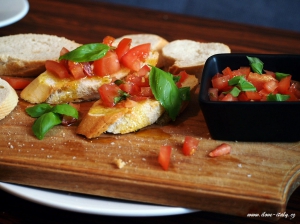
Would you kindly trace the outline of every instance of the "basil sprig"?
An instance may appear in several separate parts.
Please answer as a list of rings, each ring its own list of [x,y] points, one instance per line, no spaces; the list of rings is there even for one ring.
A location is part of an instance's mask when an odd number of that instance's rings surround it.
[[[290,75],[290,74],[283,73],[277,72],[275,72],[275,76],[278,81],[279,81],[284,78]]]
[[[248,81],[246,79],[244,76],[236,76],[234,77],[228,81],[228,84],[232,86],[236,86],[242,91],[256,91],[256,89],[254,85]]]
[[[110,48],[108,45],[100,43],[92,43],[90,44],[86,44],[79,47],[59,57],[59,61],[60,60],[64,59],[76,62],[85,62],[94,61],[99,59],[105,56],[106,54],[110,49]]]
[[[172,74],[164,71],[156,67],[152,66],[149,75],[149,80],[150,86],[154,96],[161,104],[166,110],[172,120],[174,121],[179,113],[181,108],[182,102],[190,99],[190,88],[188,87],[178,88],[176,85]]]
[[[42,103],[26,109],[27,114],[31,116],[32,117],[37,118],[34,123],[32,127],[32,129],[35,135],[39,140],[43,139],[46,133],[53,127],[62,123],[62,119],[63,115],[71,116],[72,117],[78,119],[78,111],[73,107],[68,104],[61,104],[53,106],[50,105],[45,103]]]
[[[267,101],[287,101],[290,97],[289,95],[279,94],[274,94],[270,93],[267,97]]]
[[[251,67],[253,71],[259,74],[263,74],[263,66],[264,64],[259,58],[246,56],[250,63],[250,67]]]

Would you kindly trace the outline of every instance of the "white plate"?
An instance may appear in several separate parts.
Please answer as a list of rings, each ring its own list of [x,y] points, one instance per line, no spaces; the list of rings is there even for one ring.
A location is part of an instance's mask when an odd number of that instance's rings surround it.
[[[18,21],[24,17],[27,13],[29,9],[29,4],[27,0],[0,0],[0,27],[3,27],[9,25]]]
[[[100,197],[56,191],[47,190],[43,189],[24,186],[0,182],[0,189],[26,200],[51,207],[75,212],[100,215],[117,216],[137,217],[156,216],[176,215],[197,212],[198,210],[189,209],[177,207],[172,207],[148,204],[131,202],[127,201],[116,200]]]

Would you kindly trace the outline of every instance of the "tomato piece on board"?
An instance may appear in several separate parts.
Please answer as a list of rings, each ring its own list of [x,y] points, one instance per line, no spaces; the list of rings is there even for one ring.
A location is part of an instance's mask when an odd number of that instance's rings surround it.
[[[223,143],[222,144],[218,146],[208,154],[210,155],[208,156],[212,157],[216,157],[224,155],[229,154],[231,150],[231,146],[229,144]]]
[[[71,77],[66,67],[62,64],[58,62],[51,60],[47,60],[45,63],[46,70],[54,74],[60,78],[69,78]]]
[[[168,145],[164,145],[166,146],[161,146],[160,149],[158,159],[159,164],[161,165],[164,170],[168,170],[169,165],[171,157],[172,147]]]
[[[115,103],[115,98],[120,96],[120,92],[123,91],[114,83],[110,83],[108,84],[104,84],[99,87],[98,91],[100,95],[100,97],[104,106],[111,107],[115,106],[116,102]]]
[[[80,79],[86,77],[86,75],[83,69],[83,68],[82,64],[78,62],[68,61],[68,65],[70,73],[72,74],[75,79]]]
[[[112,46],[112,44],[115,40],[115,38],[110,36],[106,36],[103,40],[102,43],[108,45],[108,46]]]
[[[228,75],[216,74],[212,79],[212,84],[213,88],[216,88],[220,90],[218,91],[227,91],[231,88],[228,83],[228,81],[232,78]]]
[[[187,156],[193,155],[195,152],[197,148],[199,143],[199,139],[195,138],[191,136],[186,136],[183,144],[183,154]]]
[[[287,76],[281,79],[278,84],[278,92],[282,94],[283,94],[287,93],[289,88],[290,88],[291,82],[291,75]]]
[[[25,88],[34,78],[27,78],[13,77],[5,76],[1,76],[2,79],[6,81],[10,84],[10,86],[16,90],[21,90]]]
[[[118,57],[120,61],[123,56],[124,55],[128,52],[131,46],[132,40],[133,39],[127,38],[123,38],[119,43],[115,51],[118,56]]]
[[[113,74],[119,70],[120,70],[121,67],[120,64],[118,57],[116,53],[112,51],[108,51],[104,57],[97,60],[93,62],[94,67],[93,72],[94,70],[94,74],[101,77]]]
[[[134,71],[138,71],[141,67],[143,62],[145,61],[149,54],[151,45],[149,44],[151,43],[146,43],[144,44],[138,45],[130,49],[121,59],[121,63],[126,67]]]

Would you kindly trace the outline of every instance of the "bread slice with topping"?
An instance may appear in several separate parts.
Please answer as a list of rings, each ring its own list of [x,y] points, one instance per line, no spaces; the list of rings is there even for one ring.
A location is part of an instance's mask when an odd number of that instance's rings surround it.
[[[182,39],[184,40],[176,40],[169,43],[162,48],[162,53],[164,64],[164,68],[172,74],[176,74],[183,70],[190,74],[195,74],[200,80],[202,75],[202,71],[205,63],[208,58],[209,57],[215,54],[224,53],[230,53],[231,51],[229,47],[226,44],[214,42],[207,43],[190,40]]]
[[[90,139],[91,138],[99,137],[104,132],[116,134],[124,134],[137,131],[158,121],[160,117],[164,116],[163,121],[165,122],[160,121],[161,125],[163,123],[165,124],[171,120],[165,112],[164,108],[158,100],[152,99],[147,99],[139,102],[133,101],[127,102],[120,106],[110,107],[106,107],[102,105],[101,99],[94,103],[88,112],[83,118],[78,127],[76,133],[83,135]],[[190,87],[191,91],[195,90],[198,85],[198,79],[193,75],[189,75],[189,77],[182,83],[182,87]],[[182,109],[183,111],[185,107],[187,105],[183,102]]]
[[[0,120],[4,118],[13,111],[13,109],[17,106],[18,100],[18,96],[15,90],[4,80],[0,78]]]
[[[45,60],[56,60],[59,54],[62,47],[72,50],[82,45],[71,40],[53,35],[28,33],[26,34],[22,34],[12,35],[0,37],[0,75],[12,76],[29,77],[35,77],[45,71]]]
[[[159,53],[159,57],[156,66],[160,68],[161,67],[163,67],[162,48],[169,43],[168,41],[160,36],[153,34],[148,34],[133,34],[125,35],[116,39],[115,40],[112,45],[116,47],[120,41],[124,38],[128,38],[132,39],[132,41],[131,46],[133,47],[142,44],[146,43],[150,43],[151,45],[151,49],[152,51],[156,51]]]

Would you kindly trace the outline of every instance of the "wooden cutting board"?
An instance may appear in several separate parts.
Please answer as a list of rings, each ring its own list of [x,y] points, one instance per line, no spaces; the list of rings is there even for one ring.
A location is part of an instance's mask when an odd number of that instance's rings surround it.
[[[300,142],[288,143],[258,143],[228,142],[232,147],[232,154],[215,158],[208,158],[208,153],[222,142],[211,139],[205,122],[197,101],[197,92],[185,112],[174,123],[164,126],[153,125],[135,133],[123,135],[104,134],[98,138],[90,140],[75,134],[76,126],[65,127],[57,126],[50,131],[42,141],[33,136],[31,129],[34,120],[25,114],[25,109],[29,104],[21,100],[16,108],[10,115],[0,122],[0,181],[39,187],[135,201],[183,207],[243,216],[249,213],[258,213],[267,212],[271,213],[284,212],[289,197],[300,184]],[[167,143],[173,147],[171,164],[168,171],[164,171],[157,162],[159,147]],[[192,156],[184,156],[181,151],[183,139],[187,134],[201,139],[197,152]],[[81,104],[80,114],[82,118],[92,102]],[[121,160],[127,164],[120,170],[115,163],[116,158]]]

